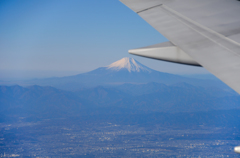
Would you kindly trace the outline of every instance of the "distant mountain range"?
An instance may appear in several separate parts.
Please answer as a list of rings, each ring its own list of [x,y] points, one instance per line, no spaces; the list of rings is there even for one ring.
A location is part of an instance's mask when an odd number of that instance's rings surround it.
[[[39,79],[24,81],[15,82],[15,84],[26,86],[35,85],[46,86],[50,86],[66,90],[73,90],[75,91],[83,88],[90,87],[94,87],[102,85],[112,85],[110,86],[125,84],[123,83],[140,84],[145,84],[151,82],[161,83],[169,85],[178,83],[183,82],[197,86],[202,86],[209,87],[216,86],[214,87],[229,88],[219,80],[202,80],[194,78],[190,78],[172,74],[160,72],[149,68],[140,63],[132,58],[124,58],[120,60],[113,63],[108,66],[99,68],[89,72],[76,75],[72,76],[62,77],[58,77],[43,79]]]
[[[215,88],[210,88],[196,87],[185,83],[169,86],[158,83],[149,83],[147,84],[142,84],[138,85],[134,84],[125,84],[114,87],[105,87],[99,86],[94,88],[84,89],[79,91],[73,92],[61,90],[51,87],[32,86],[28,87],[14,86],[0,86],[0,120],[4,120],[4,117],[10,116],[23,117],[28,117],[32,116],[37,117],[57,117],[92,114],[143,114],[157,112],[167,112],[174,113],[219,110],[240,109],[240,97],[236,93],[230,92]]]
[[[99,115],[106,117],[110,115],[113,116],[120,115],[133,118],[138,114],[141,121],[140,115],[146,115],[155,121],[151,114],[158,113],[162,115],[157,117],[166,121],[177,121],[174,113],[188,113],[186,118],[192,118],[189,113],[207,112],[208,114],[204,113],[204,119],[202,117],[203,113],[195,114],[196,118],[204,120],[203,122],[207,122],[208,116],[214,117],[217,110],[239,110],[240,106],[240,96],[221,82],[217,80],[201,80],[160,72],[149,68],[131,58],[124,58],[107,66],[85,73],[73,76],[33,80],[20,82],[21,85],[32,85],[24,87],[17,85],[12,86],[0,85],[0,122],[15,120],[19,121],[19,118],[30,118],[34,120],[41,119],[71,117],[87,117]],[[222,118],[224,123],[224,115],[230,116],[232,114],[226,113],[222,113],[215,118]],[[179,114],[182,118],[185,114]],[[172,113],[166,115],[163,113]],[[237,114],[235,118],[239,119]]]

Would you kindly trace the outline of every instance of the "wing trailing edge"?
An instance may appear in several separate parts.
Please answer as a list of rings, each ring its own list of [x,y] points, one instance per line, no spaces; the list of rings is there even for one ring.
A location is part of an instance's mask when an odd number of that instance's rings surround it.
[[[182,64],[197,66],[202,66],[198,63],[182,50],[181,49],[170,42],[165,42],[163,43],[162,43],[146,47],[136,49],[132,49],[128,51],[131,54],[146,57],[160,60],[177,63]]]

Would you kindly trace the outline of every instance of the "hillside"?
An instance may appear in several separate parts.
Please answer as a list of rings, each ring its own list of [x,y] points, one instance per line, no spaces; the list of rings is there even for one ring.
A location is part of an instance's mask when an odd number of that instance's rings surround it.
[[[130,84],[113,87],[104,87],[100,86],[93,88],[86,89],[74,92],[65,91],[50,87],[32,86],[28,87],[14,86],[0,86],[0,108],[1,120],[5,116],[25,117],[27,116],[50,117],[74,116],[74,115],[78,116],[83,115],[94,114],[144,114],[156,112],[168,112],[172,113],[187,112],[196,112],[203,111],[222,110],[239,109],[240,101],[239,95],[218,89],[208,89],[200,87],[196,87],[185,83],[169,86],[157,83],[151,83],[147,84],[139,85]],[[145,87],[149,87],[149,89],[145,89]]]

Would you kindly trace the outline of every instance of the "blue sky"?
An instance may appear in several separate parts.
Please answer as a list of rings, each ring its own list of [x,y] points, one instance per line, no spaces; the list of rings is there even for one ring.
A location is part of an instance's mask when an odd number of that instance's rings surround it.
[[[189,66],[184,66],[135,56],[127,54],[128,49],[137,48],[167,41],[166,39],[136,14],[117,0],[46,0],[0,0],[0,78],[17,77],[22,73],[22,77],[48,77],[69,75],[92,70],[99,67],[108,65],[115,61],[125,57],[132,57],[147,66],[156,70],[173,73],[207,73],[206,69]]]

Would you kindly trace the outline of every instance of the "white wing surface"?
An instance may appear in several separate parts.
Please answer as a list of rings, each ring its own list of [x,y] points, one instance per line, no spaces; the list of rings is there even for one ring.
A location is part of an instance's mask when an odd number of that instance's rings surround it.
[[[130,50],[130,53],[152,58],[193,65],[200,65],[204,67],[232,88],[240,94],[240,17],[240,1],[236,0],[121,0],[121,2],[125,4],[140,16],[164,36],[171,42],[171,45],[168,44],[158,45],[152,47]]]
[[[129,53],[132,54],[146,57],[151,58],[162,60],[166,61],[179,63],[189,65],[198,66],[202,66],[199,64],[181,49],[170,42],[165,42],[163,43],[162,43],[150,46],[137,49],[133,49],[129,50]]]

